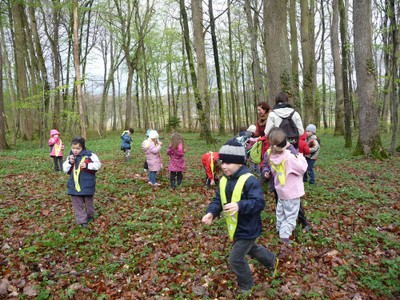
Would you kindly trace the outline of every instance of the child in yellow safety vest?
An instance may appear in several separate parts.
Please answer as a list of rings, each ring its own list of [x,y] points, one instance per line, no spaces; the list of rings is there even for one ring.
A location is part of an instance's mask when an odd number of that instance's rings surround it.
[[[97,155],[86,149],[85,144],[85,139],[82,137],[75,137],[71,143],[71,151],[65,162],[63,164],[63,171],[70,175],[67,183],[68,187],[67,193],[71,196],[76,220],[77,224],[83,227],[87,227],[88,223],[92,221],[95,215],[94,203],[94,198],[96,182],[96,172],[101,168],[101,164]]]
[[[48,140],[48,144],[50,148],[50,157],[52,157],[54,165],[54,171],[59,172],[57,171],[62,171],[64,145],[61,139],[59,131],[53,128],[50,132],[50,139]]]
[[[220,180],[219,186],[214,197],[202,219],[203,223],[210,225],[214,219],[222,213],[226,220],[229,236],[233,243],[229,258],[230,267],[236,275],[240,293],[244,295],[250,294],[254,284],[249,265],[246,259],[246,255],[256,259],[263,265],[272,271],[272,276],[276,275],[278,261],[275,255],[264,247],[257,244],[256,241],[261,234],[261,212],[265,206],[265,202],[262,189],[257,178],[250,174],[245,165],[246,161],[246,154],[244,146],[234,139],[232,139],[222,146],[219,152],[219,157],[224,175]]]
[[[269,134],[270,148],[267,152],[267,165],[263,170],[265,178],[272,178],[278,198],[276,210],[276,229],[281,239],[285,244],[289,244],[292,233],[296,226],[296,221],[299,213],[301,197],[305,194],[303,180],[303,176],[307,168],[307,163],[302,153],[294,154],[288,149],[291,144],[286,140],[286,135],[282,129],[277,127],[272,129]]]

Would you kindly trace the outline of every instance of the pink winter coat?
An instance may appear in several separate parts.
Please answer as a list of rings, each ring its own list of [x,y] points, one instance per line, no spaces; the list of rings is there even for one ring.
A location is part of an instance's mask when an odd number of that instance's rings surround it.
[[[154,141],[150,140],[148,148],[144,148],[149,171],[159,171],[162,167],[161,154],[160,152],[161,148],[160,144],[155,145]]]
[[[167,155],[170,156],[170,161],[168,167],[168,171],[177,172],[185,171],[186,169],[186,162],[184,158],[184,149],[182,144],[179,144],[177,148],[172,148],[170,144],[167,150]]]
[[[50,156],[53,157],[63,157],[63,154],[62,149],[63,151],[65,147],[60,137],[60,133],[55,129],[52,129],[50,132],[50,139],[48,140],[48,144],[50,147]],[[55,135],[58,135],[58,137],[55,137]]]
[[[285,150],[285,152],[278,154],[271,154],[270,158],[270,162],[276,165],[278,165],[284,161],[282,160],[287,160],[283,163],[285,164],[286,181],[284,186],[282,186],[279,180],[275,170],[271,167],[271,171],[273,174],[274,182],[275,186],[279,199],[284,200],[289,200],[299,198],[305,194],[304,187],[303,176],[307,169],[307,162],[303,155],[299,152],[296,156],[289,151],[290,150]]]

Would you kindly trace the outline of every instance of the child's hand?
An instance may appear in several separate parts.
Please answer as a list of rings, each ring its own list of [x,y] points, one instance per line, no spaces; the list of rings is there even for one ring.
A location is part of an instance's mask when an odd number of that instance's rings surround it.
[[[213,180],[211,180],[210,183],[211,186],[215,185],[215,181]]]
[[[213,220],[213,215],[210,213],[208,213],[202,217],[202,222],[206,224],[207,225],[211,225],[211,224]]]
[[[70,164],[74,164],[75,163],[75,159],[74,155],[70,155],[69,158],[69,162]]]
[[[238,203],[229,203],[224,205],[224,212],[230,215],[233,215],[240,210],[239,209]]]

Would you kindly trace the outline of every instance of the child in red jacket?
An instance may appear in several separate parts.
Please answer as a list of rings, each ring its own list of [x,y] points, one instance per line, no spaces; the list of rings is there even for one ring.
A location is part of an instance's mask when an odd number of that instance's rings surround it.
[[[206,187],[212,186],[218,183],[220,168],[219,153],[210,151],[210,152],[205,153],[202,157],[201,161],[204,168],[206,172]]]

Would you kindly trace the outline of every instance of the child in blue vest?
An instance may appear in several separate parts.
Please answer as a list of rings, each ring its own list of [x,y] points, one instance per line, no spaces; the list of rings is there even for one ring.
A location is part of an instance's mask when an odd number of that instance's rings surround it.
[[[76,137],[72,140],[71,151],[63,165],[63,171],[70,175],[67,183],[68,187],[68,195],[70,195],[73,205],[76,221],[77,224],[83,227],[87,227],[88,223],[92,221],[95,215],[94,202],[94,198],[96,182],[96,172],[101,168],[101,164],[97,155],[86,149],[85,144],[85,139],[82,137]]]
[[[254,284],[253,278],[248,264],[246,258],[247,255],[258,260],[263,265],[273,272],[273,276],[275,276],[278,264],[276,256],[264,247],[256,244],[256,240],[261,234],[261,212],[265,206],[265,201],[263,196],[263,192],[257,178],[250,174],[245,165],[246,161],[246,154],[245,149],[237,140],[233,139],[224,144],[219,151],[219,158],[221,161],[221,168],[224,174],[220,181],[219,187],[202,220],[202,222],[208,225],[221,214],[226,218],[229,236],[233,243],[229,258],[230,267],[236,275],[241,295],[246,295],[250,294]]]

